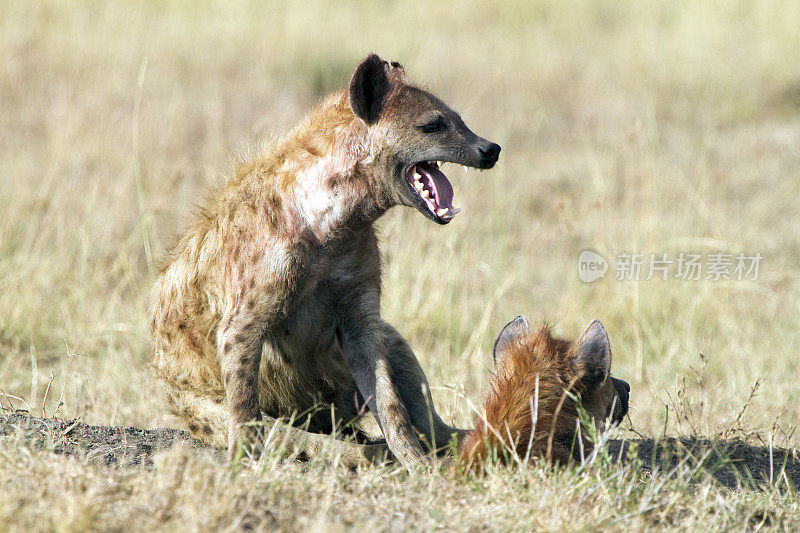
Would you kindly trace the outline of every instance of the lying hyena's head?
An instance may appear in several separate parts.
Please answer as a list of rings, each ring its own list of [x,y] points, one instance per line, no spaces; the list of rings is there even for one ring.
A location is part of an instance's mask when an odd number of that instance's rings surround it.
[[[465,442],[462,454],[465,463],[479,466],[484,458],[496,456],[492,449],[514,450],[520,457],[537,456],[564,463],[590,452],[592,444],[587,438],[585,427],[581,432],[581,443],[577,440],[580,417],[577,399],[599,430],[618,424],[627,413],[630,387],[627,383],[610,375],[612,357],[609,338],[601,323],[595,320],[587,328],[577,341],[571,342],[553,337],[546,325],[534,331],[525,317],[518,317],[504,327],[496,341],[493,354],[496,370],[491,390],[484,404],[485,416]]]
[[[549,328],[544,326],[535,331],[531,329],[527,318],[520,316],[504,327],[496,341],[493,353],[498,379],[510,379],[540,373],[540,381],[552,380],[560,383],[553,388],[562,388],[561,384],[567,385],[570,391],[579,394],[584,408],[600,429],[606,423],[619,424],[627,413],[630,387],[626,382],[611,376],[612,355],[609,337],[601,322],[597,320],[592,321],[577,341],[570,342],[552,337]]]
[[[354,113],[367,125],[378,178],[384,195],[390,202],[415,207],[429,218],[440,224],[447,224],[460,210],[453,206],[453,187],[440,168],[442,161],[482,169],[492,168],[497,161],[501,150],[500,146],[475,135],[464,123],[458,114],[432,94],[409,83],[400,64],[387,62],[372,53],[356,68],[349,86],[349,102]]]

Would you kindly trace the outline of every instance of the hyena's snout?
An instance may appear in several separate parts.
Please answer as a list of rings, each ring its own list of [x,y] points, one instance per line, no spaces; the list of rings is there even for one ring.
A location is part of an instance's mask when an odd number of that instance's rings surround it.
[[[629,406],[630,385],[626,381],[612,377],[611,379],[617,395],[617,400],[614,404],[614,410],[612,414],[612,419],[614,423],[620,423],[628,412]]]
[[[476,149],[479,159],[478,168],[487,169],[492,168],[497,161],[498,161],[501,148],[498,144],[482,139],[476,144]]]

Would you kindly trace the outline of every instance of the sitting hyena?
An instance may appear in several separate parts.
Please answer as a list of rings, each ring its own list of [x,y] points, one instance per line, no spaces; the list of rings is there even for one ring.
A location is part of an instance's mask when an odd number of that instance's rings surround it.
[[[474,470],[482,468],[487,458],[496,457],[502,461],[513,451],[519,458],[542,457],[551,462],[567,463],[591,452],[592,444],[583,431],[578,439],[579,413],[575,398],[580,397],[581,404],[598,429],[618,424],[627,413],[630,387],[627,383],[610,375],[612,358],[609,338],[601,323],[594,320],[576,342],[570,342],[552,337],[547,326],[532,330],[526,317],[518,317],[505,327],[496,340],[493,354],[496,372],[489,394],[483,405],[484,415],[473,430],[462,439],[460,449],[461,463]]]
[[[498,161],[500,147],[473,134],[455,112],[433,95],[409,83],[399,63],[387,63],[373,53],[357,66],[347,90],[329,96],[288,136],[236,171],[236,175],[217,192],[180,238],[152,290],[153,369],[165,386],[171,410],[186,423],[192,434],[206,443],[235,450],[238,442],[257,443],[262,426],[251,422],[296,416],[314,433],[334,432],[336,423],[353,421],[366,406],[375,414],[391,452],[404,464],[412,464],[425,456],[422,441],[447,443],[455,432],[436,415],[422,369],[403,337],[380,317],[380,259],[373,223],[393,205],[413,206],[436,223],[447,224],[455,215],[452,186],[439,167],[439,160],[488,170]]]

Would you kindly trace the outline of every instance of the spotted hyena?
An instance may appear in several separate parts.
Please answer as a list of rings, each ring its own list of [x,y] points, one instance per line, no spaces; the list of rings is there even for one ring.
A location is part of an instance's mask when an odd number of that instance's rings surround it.
[[[180,236],[152,290],[153,370],[165,387],[170,410],[183,420],[195,438],[234,451],[238,443],[253,444],[273,419],[291,417],[314,433],[331,433],[369,409],[376,417],[390,450],[404,465],[422,460],[431,442],[446,443],[457,430],[444,423],[434,409],[424,373],[406,340],[380,316],[381,266],[373,223],[393,205],[411,206],[438,224],[448,224],[459,211],[453,205],[453,188],[440,167],[442,161],[488,170],[497,162],[501,147],[474,134],[454,111],[432,94],[408,82],[401,64],[386,62],[373,53],[357,66],[347,89],[331,94],[289,134],[237,169],[234,176],[217,191]]]
[[[537,456],[552,462],[566,463],[592,451],[592,444],[584,431],[578,432],[580,418],[577,399],[598,428],[618,424],[627,413],[630,387],[627,383],[610,375],[612,358],[609,338],[601,323],[594,320],[577,341],[571,342],[553,337],[546,325],[534,331],[525,317],[518,317],[505,327],[496,340],[493,353],[496,372],[490,392],[483,404],[484,415],[473,430],[463,438],[460,454],[461,463],[478,470],[490,456],[502,459],[510,453],[515,453],[521,458]]]

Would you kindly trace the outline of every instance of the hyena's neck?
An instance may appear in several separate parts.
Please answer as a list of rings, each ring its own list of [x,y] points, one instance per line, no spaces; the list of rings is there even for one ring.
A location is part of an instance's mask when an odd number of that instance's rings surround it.
[[[370,223],[386,210],[376,190],[371,152],[366,127],[352,112],[344,92],[333,94],[310,113],[301,124],[275,147],[271,158],[270,179],[281,201],[285,227],[289,234],[308,238],[312,236],[320,245],[353,228],[353,224]]]

